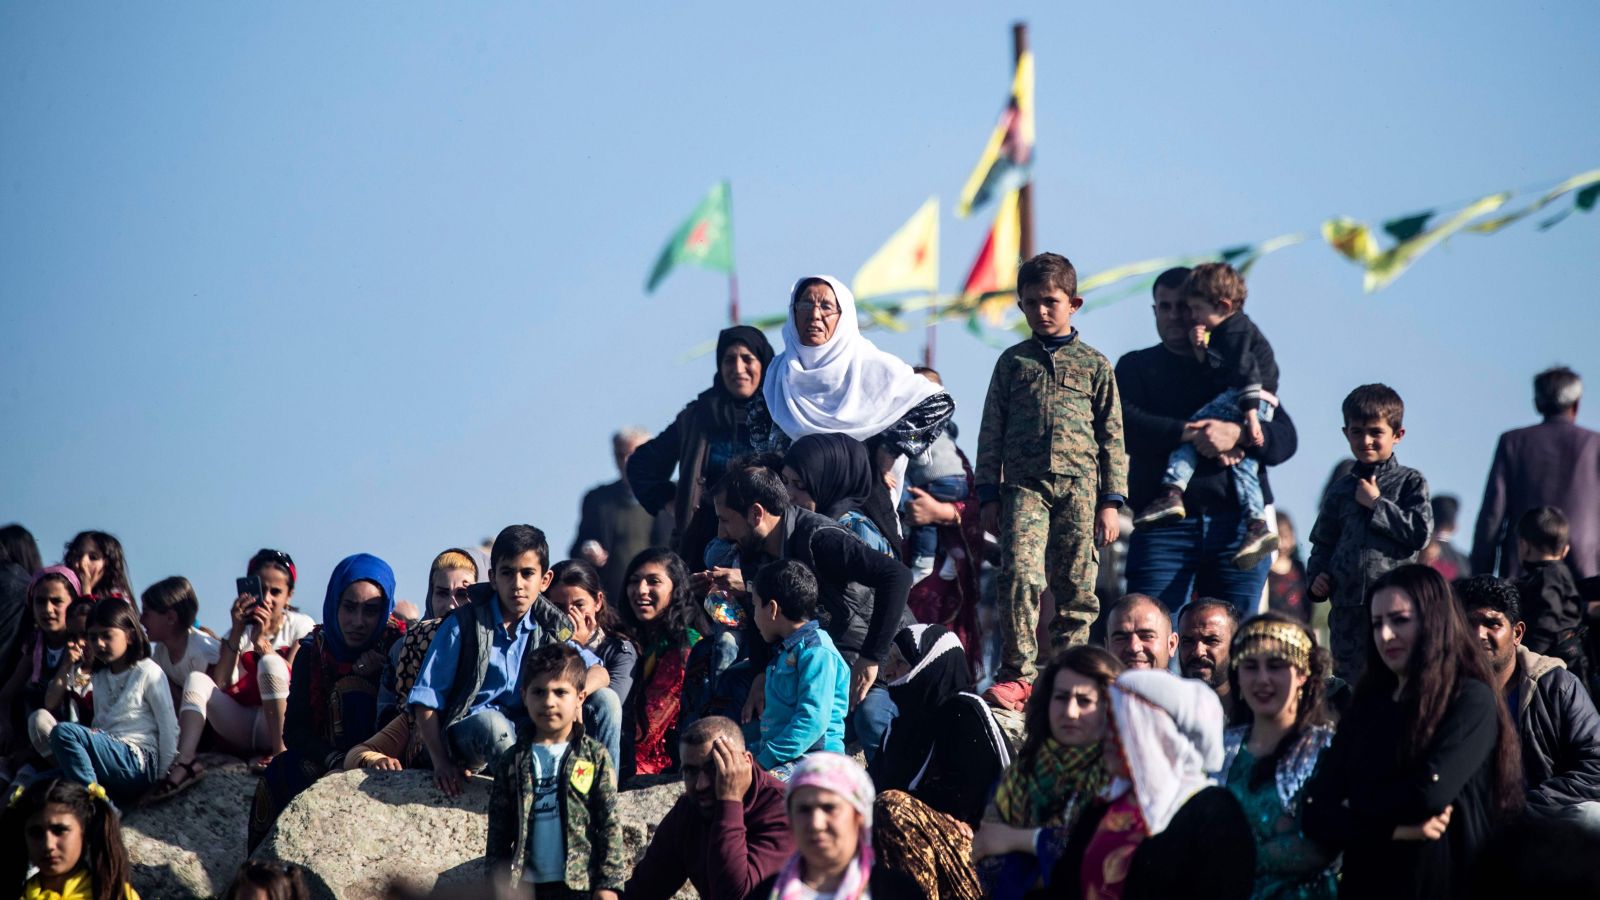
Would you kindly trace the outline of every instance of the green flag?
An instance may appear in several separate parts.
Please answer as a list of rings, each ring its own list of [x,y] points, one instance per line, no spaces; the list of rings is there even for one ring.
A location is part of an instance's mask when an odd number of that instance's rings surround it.
[[[646,293],[652,293],[669,272],[679,264],[691,264],[715,271],[727,273],[733,270],[731,223],[731,190],[727,181],[715,184],[689,217],[684,221],[668,241],[655,264],[645,287]]]

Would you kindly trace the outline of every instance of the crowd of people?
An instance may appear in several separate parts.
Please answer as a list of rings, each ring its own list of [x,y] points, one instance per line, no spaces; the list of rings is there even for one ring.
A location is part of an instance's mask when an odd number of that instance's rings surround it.
[[[626,429],[613,440],[620,479],[588,493],[569,558],[555,562],[540,528],[511,524],[482,549],[445,548],[431,562],[422,608],[398,600],[391,565],[366,552],[346,556],[328,577],[319,624],[296,607],[297,567],[288,552],[264,548],[246,561],[225,634],[198,627],[195,588],[175,575],[134,593],[120,541],[101,530],[78,533],[51,566],[22,526],[0,528],[0,782],[9,785],[0,843],[19,848],[6,883],[27,897],[135,897],[117,810],[163,802],[205,781],[201,752],[232,753],[260,774],[247,828],[252,851],[295,797],[332,771],[426,769],[447,804],[476,776],[492,778],[485,848],[496,890],[531,889],[538,897],[670,898],[687,883],[706,898],[1247,897],[1266,898],[1499,896],[1506,888],[1600,896],[1600,758],[1590,623],[1600,605],[1600,434],[1576,425],[1582,382],[1564,367],[1540,373],[1533,388],[1543,424],[1506,433],[1496,451],[1470,557],[1451,546],[1458,504],[1394,455],[1405,434],[1403,399],[1383,383],[1354,386],[1339,411],[1352,454],[1326,485],[1302,561],[1293,524],[1275,509],[1269,473],[1298,449],[1270,341],[1245,313],[1246,284],[1225,262],[1163,272],[1152,291],[1158,343],[1110,363],[1072,324],[1081,303],[1071,262],[1046,252],[1020,266],[1017,296],[1033,335],[998,356],[970,464],[951,419],[956,402],[934,370],[910,366],[862,336],[850,290],[827,275],[799,280],[778,353],[756,328],[731,327],[718,336],[714,380],[657,436]],[[679,778],[685,790],[636,864],[624,854],[617,791]],[[240,870],[229,897],[304,897],[294,866],[253,861]]]

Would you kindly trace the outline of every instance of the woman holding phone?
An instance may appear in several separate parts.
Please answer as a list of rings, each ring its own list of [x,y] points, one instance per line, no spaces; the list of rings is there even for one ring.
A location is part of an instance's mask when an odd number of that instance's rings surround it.
[[[230,612],[232,623],[211,673],[191,672],[183,686],[179,714],[178,754],[150,800],[164,800],[192,785],[204,771],[194,758],[207,723],[225,747],[251,759],[251,768],[262,771],[284,747],[283,732],[292,666],[302,641],[316,626],[305,614],[287,608],[293,595],[296,571],[292,559],[283,551],[263,549],[250,559],[245,577],[237,580],[239,592]]]

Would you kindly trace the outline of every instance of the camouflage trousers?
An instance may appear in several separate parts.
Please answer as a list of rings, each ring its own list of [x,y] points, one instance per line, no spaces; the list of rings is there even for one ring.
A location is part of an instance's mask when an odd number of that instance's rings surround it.
[[[1329,642],[1334,674],[1354,686],[1362,673],[1367,661],[1367,644],[1373,640],[1368,608],[1363,606],[1332,606],[1328,612]]]
[[[1036,635],[1040,612],[1040,598],[1047,583],[1055,599],[1055,614],[1049,626],[1052,653],[1088,641],[1090,627],[1099,615],[1099,602],[1094,590],[1098,564],[1094,533],[1097,498],[1093,480],[1060,475],[1050,475],[1001,485],[999,537],[1002,553],[998,590],[998,611],[1001,639],[1001,660],[997,681],[1032,681],[1037,674],[1038,649]]]

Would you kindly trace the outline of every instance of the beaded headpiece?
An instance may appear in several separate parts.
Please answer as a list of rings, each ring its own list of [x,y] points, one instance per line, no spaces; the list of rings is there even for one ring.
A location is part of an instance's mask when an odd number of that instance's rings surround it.
[[[1246,624],[1234,639],[1230,653],[1230,664],[1237,669],[1239,660],[1249,655],[1264,654],[1284,659],[1302,672],[1309,672],[1312,642],[1304,628],[1292,623],[1268,620],[1256,620]]]

